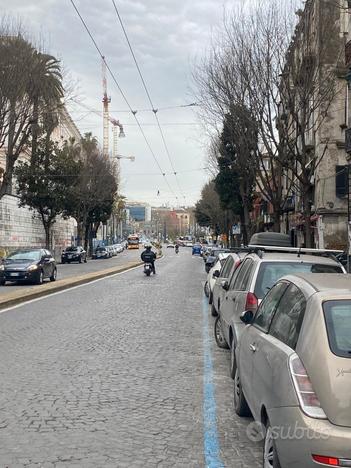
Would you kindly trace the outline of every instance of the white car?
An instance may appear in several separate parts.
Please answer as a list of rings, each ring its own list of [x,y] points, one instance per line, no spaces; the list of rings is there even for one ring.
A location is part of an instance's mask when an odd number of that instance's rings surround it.
[[[206,295],[209,299],[209,304],[212,304],[213,296],[213,288],[215,284],[218,277],[218,275],[229,253],[220,253],[216,262],[209,272],[207,278],[207,280],[205,284],[204,289]]]
[[[114,246],[118,254],[119,253],[123,252],[124,249],[122,244],[117,244]]]

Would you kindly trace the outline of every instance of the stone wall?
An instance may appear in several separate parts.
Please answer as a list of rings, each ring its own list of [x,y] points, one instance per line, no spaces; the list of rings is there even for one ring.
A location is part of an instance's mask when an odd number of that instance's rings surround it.
[[[27,208],[18,206],[18,197],[7,195],[0,200],[0,251],[0,257],[8,252],[23,247],[45,247],[45,232],[39,216]],[[59,257],[61,250],[66,246],[71,244],[76,232],[76,222],[72,219],[66,220],[59,218],[53,228],[53,251],[56,257]]]

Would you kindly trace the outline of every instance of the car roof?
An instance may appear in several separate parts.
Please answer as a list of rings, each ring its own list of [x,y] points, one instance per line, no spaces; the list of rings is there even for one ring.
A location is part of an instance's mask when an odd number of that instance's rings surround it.
[[[302,254],[290,252],[291,253],[279,252],[264,252],[262,258],[258,254],[252,253],[247,256],[255,258],[259,257],[262,262],[277,261],[294,261],[306,263],[310,263],[328,265],[341,265],[338,261],[330,257],[319,255],[314,255]]]
[[[296,278],[299,283],[305,282],[315,290],[315,292],[325,292],[329,291],[345,293],[346,292],[351,294],[351,274],[335,273],[297,273],[299,274],[286,276],[282,278],[292,282],[296,282]]]

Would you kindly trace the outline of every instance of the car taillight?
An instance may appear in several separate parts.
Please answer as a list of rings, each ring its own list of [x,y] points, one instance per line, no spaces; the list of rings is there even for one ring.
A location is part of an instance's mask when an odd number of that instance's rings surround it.
[[[290,358],[289,362],[290,370],[301,408],[305,414],[313,418],[322,419],[327,419],[326,415],[321,406],[318,398],[315,392],[314,392],[312,384],[304,366],[297,354],[293,354]]]
[[[258,300],[254,293],[248,292],[247,295],[246,299],[245,310],[250,310],[254,309],[255,310],[258,306]]]
[[[333,457],[329,457],[317,455],[312,455],[314,461],[315,461],[322,464],[332,466],[340,466],[339,461],[339,459]]]

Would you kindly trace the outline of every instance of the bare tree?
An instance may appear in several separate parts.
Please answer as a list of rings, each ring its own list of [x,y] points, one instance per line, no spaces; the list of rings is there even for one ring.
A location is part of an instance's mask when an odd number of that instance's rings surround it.
[[[278,114],[280,100],[279,91],[280,76],[291,35],[292,28],[287,19],[292,12],[281,6],[279,1],[271,2],[255,2],[253,6],[236,10],[231,14],[226,12],[223,27],[216,39],[210,54],[196,69],[194,75],[202,111],[200,116],[208,122],[212,121],[216,132],[228,114],[238,114],[238,109],[248,109],[250,112],[242,112],[240,127],[245,128],[256,127],[258,134],[258,144],[251,148],[250,155],[245,151],[245,159],[241,174],[247,177],[247,165],[250,165],[260,191],[264,198],[274,206],[274,230],[280,230],[280,218],[288,192],[284,192],[282,186],[282,156],[285,150],[280,140],[276,125],[276,118]],[[252,147],[251,133],[241,133],[242,147]]]
[[[295,30],[294,38],[290,45],[280,79],[280,92],[281,106],[278,124],[280,140],[285,150],[284,158],[281,163],[287,168],[301,199],[300,208],[304,215],[305,223],[305,245],[310,248],[312,242],[311,209],[313,202],[314,185],[313,178],[328,149],[329,138],[327,129],[324,125],[328,116],[335,98],[340,90],[341,83],[338,79],[338,70],[343,68],[342,60],[344,41],[340,38],[337,26],[340,13],[338,6],[326,0],[307,0],[304,11],[299,12],[300,20]],[[316,136],[323,126],[323,135],[317,147]]]

